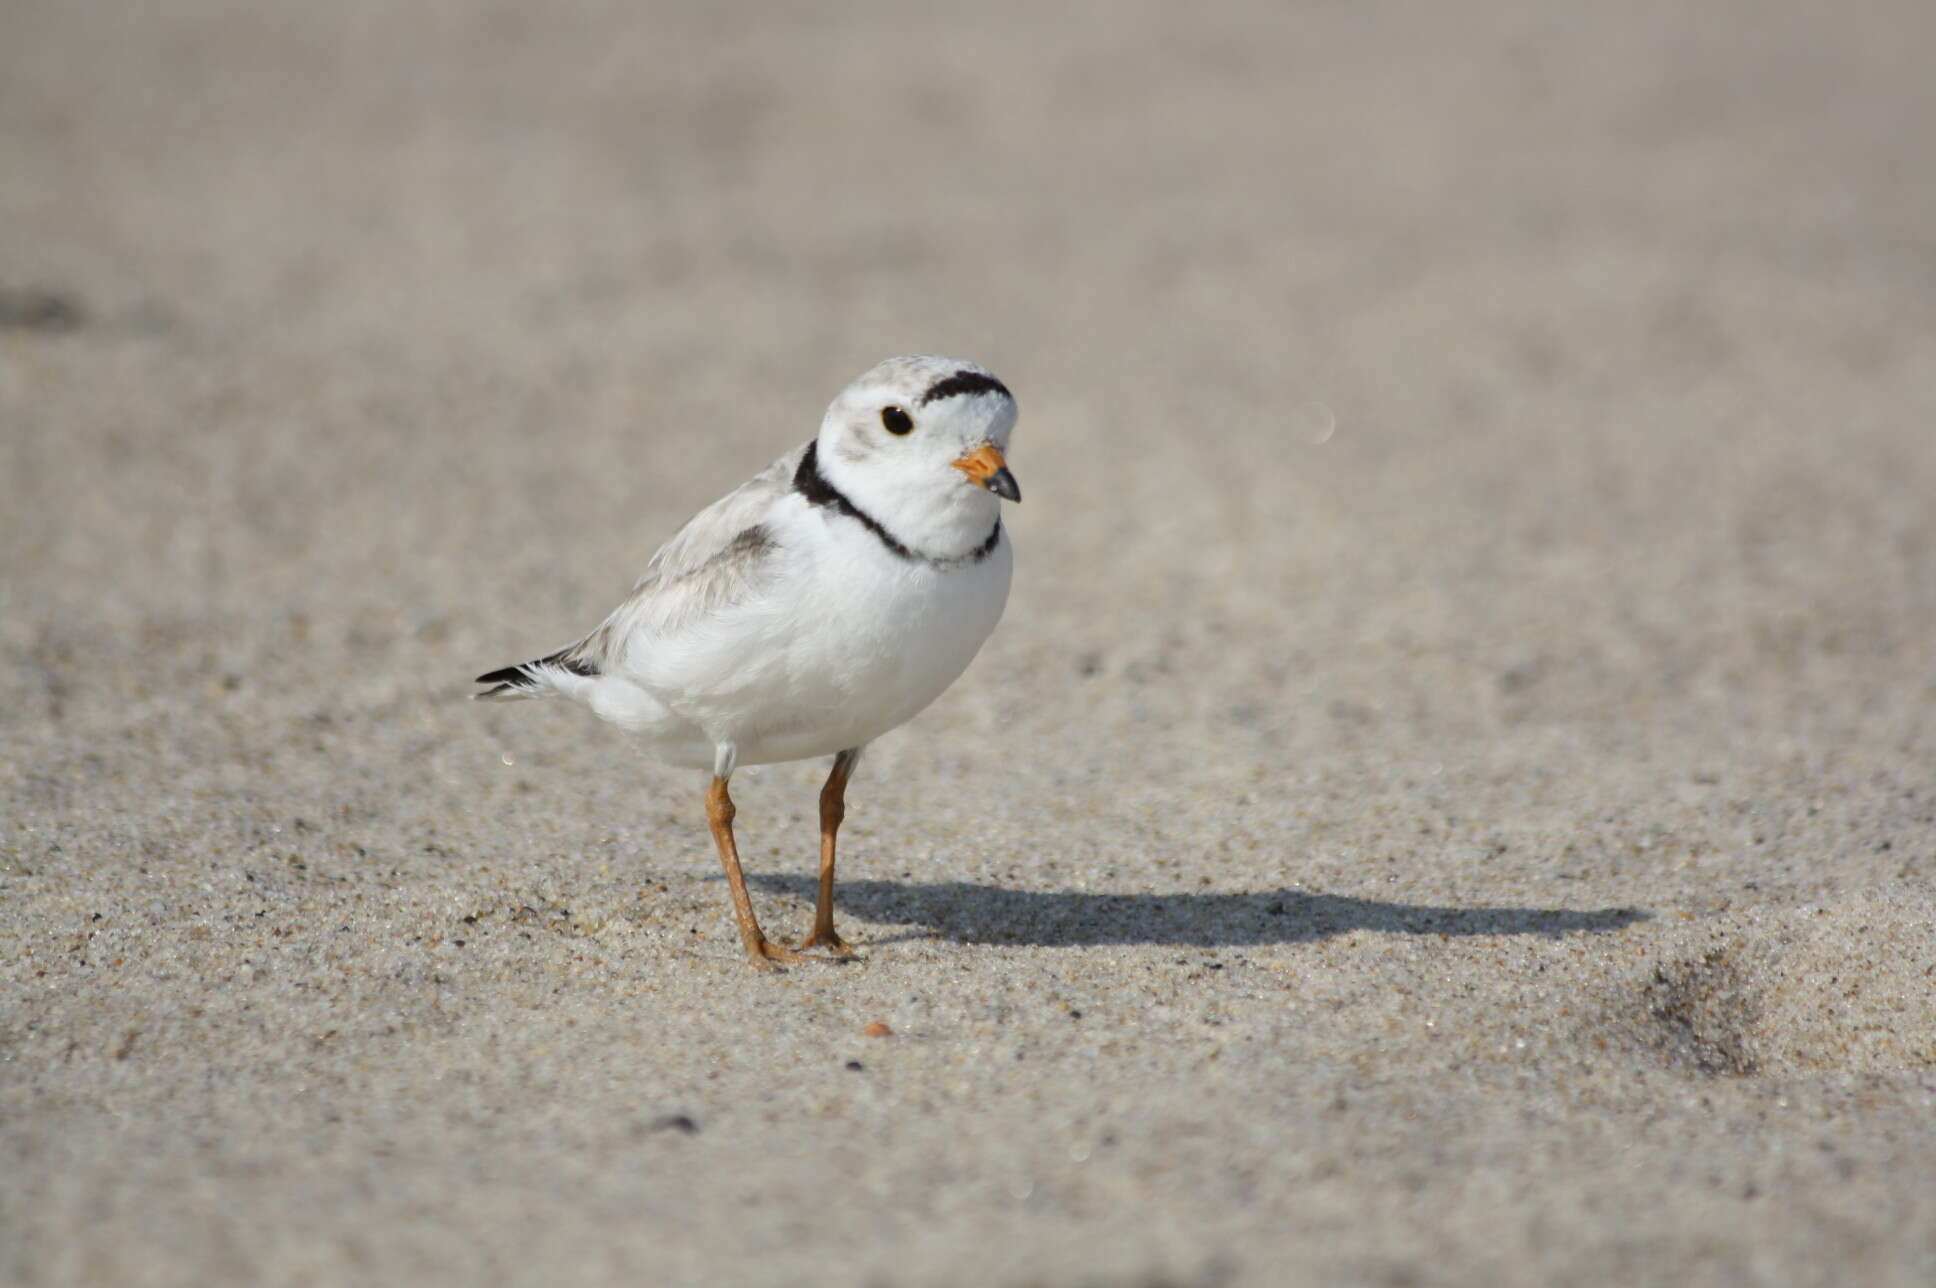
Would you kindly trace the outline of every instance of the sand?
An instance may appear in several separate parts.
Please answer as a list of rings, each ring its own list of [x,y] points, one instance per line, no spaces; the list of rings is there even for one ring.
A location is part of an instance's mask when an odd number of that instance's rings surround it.
[[[1352,5],[899,7],[27,2],[7,7],[0,77],[0,1281],[22,1284],[1926,1284],[1936,1280],[1936,88],[1927,4]],[[598,619],[686,515],[809,434],[832,393],[877,358],[913,350],[985,361],[1017,391],[1018,579],[1003,626],[956,689],[873,749],[851,792],[840,913],[866,962],[762,977],[742,964],[694,775],[649,764],[579,709],[468,704],[469,676],[564,643]],[[817,763],[748,770],[734,783],[753,891],[768,925],[797,936],[810,912]]]

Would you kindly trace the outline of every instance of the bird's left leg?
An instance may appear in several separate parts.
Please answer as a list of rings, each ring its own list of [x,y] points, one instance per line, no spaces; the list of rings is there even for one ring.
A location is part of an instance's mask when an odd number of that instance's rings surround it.
[[[844,793],[850,777],[860,757],[862,748],[842,750],[836,757],[820,795],[821,855],[815,917],[811,933],[795,947],[801,950],[817,947],[828,947],[839,957],[853,957],[857,953],[835,930],[833,916],[833,896],[837,833],[844,816]]]

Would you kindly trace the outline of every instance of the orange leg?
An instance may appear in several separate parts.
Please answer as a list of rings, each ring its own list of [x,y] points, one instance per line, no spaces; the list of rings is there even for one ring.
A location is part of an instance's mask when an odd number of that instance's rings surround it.
[[[856,957],[856,951],[836,933],[833,917],[833,897],[837,831],[844,817],[844,792],[860,754],[859,748],[839,752],[820,795],[821,844],[819,879],[814,923],[811,933],[796,946],[802,950],[815,947],[828,947],[838,958]]]
[[[736,811],[729,794],[726,779],[715,775],[707,794],[708,821],[728,881],[738,926],[750,960],[755,966],[771,970],[778,964],[815,960],[802,954],[773,943],[766,938],[758,925],[745,884],[732,829]]]

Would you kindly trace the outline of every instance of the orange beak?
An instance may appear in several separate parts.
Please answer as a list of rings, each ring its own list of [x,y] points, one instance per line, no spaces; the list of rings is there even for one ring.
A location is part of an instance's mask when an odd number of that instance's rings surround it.
[[[968,454],[952,462],[953,466],[963,472],[973,482],[1007,500],[1020,502],[1019,486],[1007,466],[1002,452],[993,443],[984,443]]]

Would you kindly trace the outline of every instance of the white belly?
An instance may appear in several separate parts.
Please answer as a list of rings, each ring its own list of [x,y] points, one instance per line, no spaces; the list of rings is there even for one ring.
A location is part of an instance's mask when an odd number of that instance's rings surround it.
[[[632,732],[648,752],[671,763],[709,768],[720,743],[737,747],[739,764],[770,763],[821,756],[865,744],[922,711],[964,671],[1001,617],[1012,574],[1012,551],[1006,536],[977,564],[943,568],[898,558],[870,537],[798,551],[763,594],[685,629],[639,658],[631,676],[603,679],[588,697],[595,712]]]

